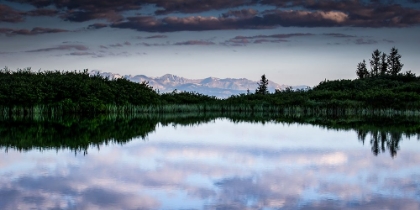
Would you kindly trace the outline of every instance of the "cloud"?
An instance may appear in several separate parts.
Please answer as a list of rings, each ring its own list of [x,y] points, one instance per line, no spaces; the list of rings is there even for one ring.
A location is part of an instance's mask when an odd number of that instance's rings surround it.
[[[230,29],[248,29],[271,28],[282,26],[313,27],[332,27],[339,26],[362,27],[404,27],[420,25],[420,10],[398,4],[394,1],[361,1],[355,0],[351,1],[335,0],[316,1],[310,0],[288,0],[284,1],[270,0],[208,0],[204,1],[188,0],[167,1],[155,0],[146,0],[142,1],[136,0],[106,1],[91,0],[87,1],[78,0],[72,1],[57,0],[53,1],[37,0],[13,0],[22,3],[30,4],[39,8],[39,9],[25,13],[20,12],[2,4],[0,8],[0,14],[8,14],[0,17],[0,21],[9,22],[22,22],[25,15],[40,15],[55,16],[59,10],[60,18],[70,21],[79,22],[102,19],[112,23],[113,27],[122,28],[129,28],[141,31],[158,32],[217,30]],[[127,11],[139,9],[146,5],[156,6],[155,16],[138,16],[126,18]],[[217,12],[219,10],[228,11],[220,14],[216,17],[203,17],[197,15],[202,12],[213,11]],[[256,8],[261,5],[275,6],[275,9],[260,12]],[[56,7],[57,11],[43,8],[48,6]],[[195,14],[192,16],[186,16],[181,14]],[[417,0],[411,0],[412,3],[417,3]],[[245,7],[250,8],[239,9]]]
[[[220,30],[226,29],[257,28],[272,28],[273,26],[268,27],[264,25],[259,25],[258,19],[254,18],[234,18],[212,17],[214,16],[206,17],[201,16],[179,17],[171,16],[158,19],[152,16],[139,16],[137,17],[128,17],[126,22],[115,23],[111,25],[111,27],[118,28],[125,28],[134,29],[139,31],[158,32],[192,31]]]
[[[77,22],[81,22],[98,19],[105,19],[111,22],[120,21],[124,17],[120,14],[126,11],[140,9],[142,4],[147,4],[147,2],[142,2],[134,0],[108,1],[101,1],[95,0],[85,1],[81,0],[67,1],[59,0],[55,1],[35,0],[19,0],[20,3],[25,3],[30,4],[38,8],[41,8],[51,6],[55,7],[59,10],[62,11],[61,18],[67,20]]]
[[[131,46],[132,44],[130,42],[126,41],[123,43],[119,43],[111,44],[107,46],[101,45],[100,48],[104,49],[113,48],[117,48],[127,46]]]
[[[49,9],[35,9],[37,10],[28,11],[30,12],[25,12],[25,15],[32,16],[48,16],[52,17],[57,15],[59,12],[57,10]]]
[[[249,38],[248,38],[244,36],[237,36],[233,38],[226,41],[220,44],[223,44],[221,45],[236,46],[244,46],[248,44],[249,42],[250,44],[250,42]]]
[[[105,1],[91,0],[87,1],[79,0],[68,1],[58,0],[53,1],[39,0],[11,0],[13,1],[17,1],[21,3],[27,3],[39,8],[50,6],[55,6],[57,9],[65,11],[66,15],[62,17],[72,21],[85,21],[100,18],[104,18],[104,16],[111,21],[115,21],[115,18],[108,18],[111,13],[120,14],[123,12],[131,10],[137,10],[146,5],[153,5],[160,9],[154,12],[158,15],[174,13],[196,13],[213,10],[233,8],[249,5],[255,5],[256,0],[232,0],[228,1],[222,0],[206,0],[205,2],[192,0],[163,1],[161,0],[131,0],[109,1]]]
[[[253,41],[254,44],[269,43],[275,43],[288,42],[288,40],[278,40],[262,39],[257,39]]]
[[[0,22],[9,22],[13,23],[22,22],[24,21],[26,16],[32,16],[30,17],[39,16],[48,16],[52,17],[58,15],[59,11],[52,9],[44,9],[46,8],[32,10],[30,11],[24,12],[16,10],[6,5],[4,5],[0,4]]]
[[[88,47],[84,45],[74,44],[70,44],[68,45],[60,45],[56,47],[46,48],[39,49],[26,51],[27,52],[42,52],[59,51],[75,50],[78,51],[86,51],[90,49]]]
[[[119,43],[115,43],[117,44],[110,44],[109,47],[123,47],[123,44]]]
[[[357,36],[345,34],[339,33],[325,33],[322,35],[338,38],[353,38],[357,37]]]
[[[386,39],[381,40],[387,43],[395,43],[395,41]]]
[[[12,52],[4,52],[0,51],[0,55],[5,55],[12,54]]]
[[[404,7],[400,4],[392,3],[394,2],[388,3],[380,1],[372,1],[368,2],[358,1],[344,1],[327,0],[323,1],[295,1],[292,5],[302,7],[308,10],[322,11],[326,12],[331,11],[335,11],[345,13],[348,18],[341,23],[346,26],[371,27],[401,27],[412,26],[420,24],[420,10],[413,9],[408,7]]]
[[[250,15],[255,13],[247,10],[235,11],[230,11],[218,17],[210,16],[195,16],[181,17],[171,16],[160,18],[152,16],[143,16],[129,17],[124,21],[112,24],[111,27],[118,28],[127,28],[140,31],[155,32],[193,31],[219,30],[236,29],[264,29],[273,28],[281,26],[287,27],[291,26],[300,27],[339,27],[346,26],[369,27],[397,27],[413,25],[420,23],[420,12],[411,9],[407,9],[396,6],[396,10],[401,12],[405,16],[395,16],[396,12],[384,7],[384,14],[379,18],[369,15],[368,19],[357,16],[348,14],[348,12],[339,11],[303,10],[282,10],[278,9],[272,10],[267,10],[258,15]]]
[[[24,19],[22,12],[17,11],[10,7],[2,4],[0,4],[0,22],[9,22],[13,23],[22,22]]]
[[[277,26],[286,26],[315,27],[325,27],[340,26],[344,26],[349,17],[346,13],[337,11],[317,11],[295,10],[268,10],[263,13],[264,14],[262,22],[266,25]]]
[[[237,36],[222,43],[222,45],[235,46],[243,46],[252,43],[256,44],[267,43],[274,43],[289,42],[288,38],[296,37],[309,36],[313,36],[316,34],[306,33],[292,33],[288,34],[278,34],[266,35],[246,36]]]
[[[358,45],[364,45],[368,44],[366,45],[373,44],[377,44],[378,42],[376,40],[370,39],[359,38],[355,40],[354,43]]]
[[[149,3],[156,3],[157,8],[158,7],[164,8],[156,11],[155,14],[160,15],[172,13],[176,12],[183,13],[197,13],[206,11],[233,8],[254,4],[258,1],[252,0],[228,0],[230,1],[222,0],[208,0],[204,2],[200,1],[190,0],[168,1],[150,0]]]
[[[89,52],[78,51],[77,52],[73,52],[68,54],[68,55],[79,56],[83,56],[92,55],[93,56],[97,54]]]
[[[231,10],[227,12],[222,14],[221,16],[225,18],[233,17],[240,18],[248,18],[256,16],[258,13],[259,12],[253,9],[243,9],[241,10]]]
[[[108,27],[108,24],[102,23],[95,23],[90,25],[86,28],[91,29],[99,29],[103,28]]]
[[[190,40],[188,41],[182,42],[178,42],[173,45],[215,45],[215,43],[210,41],[196,40]]]
[[[330,37],[339,38],[343,38],[347,39],[345,41],[346,44],[351,44],[351,43],[359,45],[366,45],[373,44],[377,44],[379,41],[372,39],[367,38],[365,37],[361,37],[353,35],[338,33],[326,33],[322,34],[322,35]],[[395,43],[393,40],[383,39],[380,41],[387,43]],[[342,43],[328,43],[331,44],[335,45],[339,45]]]
[[[167,38],[167,36],[165,35],[155,35],[146,37],[144,38],[149,39],[163,38]]]
[[[143,43],[138,43],[135,45],[140,45],[148,47],[159,46],[167,46],[171,44],[169,42],[163,43],[151,43],[141,42]]]
[[[25,29],[16,29],[4,28],[0,28],[0,34],[4,34],[8,36],[17,35],[37,35],[42,34],[57,33],[68,32],[68,30],[61,29],[45,28],[40,27],[36,27],[31,30]]]
[[[116,22],[121,21],[123,20],[123,16],[116,11],[112,10],[106,10],[102,11],[102,10],[82,11],[75,11],[71,10],[61,16],[64,19],[69,21],[78,22],[83,22],[91,20],[102,19],[104,19],[110,22]]]

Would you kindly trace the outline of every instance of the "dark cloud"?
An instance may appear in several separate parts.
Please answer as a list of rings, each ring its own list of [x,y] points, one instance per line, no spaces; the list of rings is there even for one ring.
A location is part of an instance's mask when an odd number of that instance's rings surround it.
[[[41,8],[49,6],[53,6],[64,12],[61,16],[63,19],[76,22],[82,22],[97,19],[105,19],[111,22],[120,21],[123,19],[121,14],[122,12],[141,8],[140,5],[146,3],[140,0],[127,0],[113,1],[91,0],[70,0],[72,1],[64,0],[10,0],[16,2],[23,3],[27,3],[32,5],[38,8]]]
[[[122,43],[124,44],[118,43],[108,45],[108,47],[123,47],[125,45],[131,45],[131,43],[129,42],[125,42],[129,44]]]
[[[0,51],[0,55],[8,55],[16,53],[14,52],[4,52]]]
[[[231,17],[242,18],[248,18],[256,16],[258,13],[259,12],[253,9],[243,9],[241,10],[231,10],[227,12],[222,14],[221,16],[225,18]]]
[[[267,35],[263,35],[251,36],[250,38],[268,38],[285,39],[295,37],[309,36],[313,36],[315,34],[307,33],[291,33],[289,34],[279,34]]]
[[[243,46],[250,43],[258,44],[265,43],[276,43],[287,42],[290,40],[286,40],[293,37],[312,36],[314,36],[314,34],[308,33],[292,33],[290,34],[278,34],[266,35],[246,36],[237,36],[224,42],[222,45],[235,46]]]
[[[373,44],[377,44],[379,41],[373,39],[353,35],[338,33],[325,33],[321,35],[336,38],[345,38],[345,43],[348,44],[355,44],[360,45]],[[381,41],[388,43],[394,43],[394,41],[393,40],[383,39]],[[342,43],[333,43],[334,46],[335,45],[339,45]],[[331,44],[333,44],[332,43],[328,43]]]
[[[234,46],[244,46],[250,43],[250,42],[249,38],[248,38],[244,36],[237,36],[233,38],[226,41],[220,44],[223,44],[221,45]]]
[[[345,34],[339,33],[324,33],[323,35],[331,37],[340,38],[352,38],[357,37],[357,36]]]
[[[136,10],[145,5],[154,5],[159,8],[155,13],[158,15],[173,13],[195,13],[213,10],[233,8],[249,5],[255,5],[259,0],[232,0],[228,1],[224,0],[208,0],[204,1],[190,0],[178,0],[174,1],[152,0],[121,0],[117,1],[95,0],[17,0],[9,0],[11,1],[30,4],[39,8],[50,6],[54,6],[61,10],[67,10],[68,14],[73,14],[75,20],[86,20],[87,17],[93,18],[101,14],[113,11],[119,13],[130,10]],[[82,11],[85,13],[78,13]]]
[[[169,42],[165,43],[151,43],[141,42],[143,43],[139,43],[135,45],[140,45],[148,47],[159,46],[167,46],[171,44]]]
[[[111,27],[120,28],[127,28],[134,29],[139,31],[158,32],[189,31],[222,30],[227,29],[261,29],[274,28],[280,26],[328,27],[335,26],[345,26],[348,19],[348,15],[342,12],[334,11],[325,12],[321,11],[295,11],[273,10],[269,10],[258,16],[238,15],[243,13],[239,12],[236,16],[228,15],[217,17],[204,17],[200,16],[180,17],[170,16],[159,19],[152,16],[140,16],[127,18],[127,21],[112,24]],[[232,10],[230,13],[235,14]]]
[[[378,43],[377,41],[372,39],[367,39],[359,38],[355,40],[354,43],[360,45],[372,44],[376,44]]]
[[[155,35],[146,37],[144,38],[149,39],[163,38],[167,38],[167,36],[165,35]]]
[[[76,51],[78,52],[73,52],[68,54],[68,55],[79,56],[85,56],[90,55],[94,56],[96,54],[94,53],[82,51]]]
[[[100,29],[106,27],[108,27],[108,24],[102,23],[95,23],[90,25],[86,28],[91,29]]]
[[[46,48],[39,49],[26,51],[27,52],[42,52],[57,51],[70,50],[83,51],[87,51],[89,48],[87,46],[78,44],[72,44],[74,45],[68,44],[70,45],[60,45],[56,47]]]
[[[57,10],[49,9],[35,9],[37,10],[33,10],[25,13],[26,15],[31,16],[49,16],[51,17],[56,16],[59,12]]]
[[[0,5],[0,14],[7,14],[0,17],[0,21],[7,22],[18,22],[23,21],[24,15],[40,16],[38,15],[51,16],[58,15],[57,11],[43,8],[49,5],[58,9],[61,18],[69,21],[82,22],[91,20],[104,19],[112,23],[113,28],[128,28],[141,31],[158,32],[191,31],[234,29],[249,29],[272,28],[280,26],[313,27],[332,27],[339,26],[362,27],[404,27],[420,25],[420,10],[408,7],[393,1],[326,0],[322,1],[314,0],[286,0],[282,1],[274,0],[208,0],[204,1],[190,0],[165,1],[161,0],[129,0],[113,1],[91,0],[10,0],[17,2],[30,4],[41,9],[28,12],[24,14],[4,5]],[[130,10],[139,9],[145,5],[152,5],[158,7],[154,14],[161,15],[170,15],[169,17],[151,16],[139,16],[124,18],[123,13]],[[179,13],[188,14],[221,10],[230,10],[215,17],[188,16],[176,17]],[[251,8],[237,10],[243,7],[255,7],[259,5],[266,5],[275,6],[276,9],[261,12]],[[418,3],[418,0],[411,0],[412,3]]]
[[[149,0],[149,3],[155,3],[159,7],[164,8],[159,10],[154,13],[158,15],[173,13],[173,12],[186,13],[196,13],[213,10],[233,8],[248,5],[254,5],[259,1],[255,0],[210,0],[203,1],[191,0],[185,0],[169,1],[153,0]]]
[[[311,1],[287,1],[289,5],[294,6],[303,7],[304,11],[331,12],[339,12],[347,15],[346,19],[342,21],[340,25],[348,26],[375,27],[402,27],[416,25],[420,24],[420,10],[404,7],[402,5],[391,2],[392,3],[387,3],[380,1],[359,1],[355,0],[351,1],[339,1],[333,0],[315,1]],[[274,0],[262,1],[272,5],[277,5]]]
[[[101,11],[94,10],[96,11],[69,11],[65,14],[61,15],[63,19],[75,22],[83,22],[91,20],[102,19],[108,20],[110,22],[116,22],[121,21],[123,20],[123,16],[117,12],[115,11]]]
[[[102,45],[100,45],[100,48],[103,49],[116,48],[120,48],[126,46],[131,46],[132,44],[131,42],[125,41],[124,43],[120,43],[110,44],[106,46]]]
[[[123,47],[123,44],[119,43],[115,43],[117,44],[110,44],[109,47],[115,47],[113,48],[118,47]]]
[[[386,39],[381,40],[387,43],[395,43],[395,41]]]
[[[325,27],[344,26],[348,19],[348,15],[346,13],[337,11],[317,11],[295,10],[269,10],[262,13],[264,14],[262,24],[269,26],[283,26],[290,27],[288,26],[311,27]]]
[[[215,43],[210,41],[196,40],[190,40],[188,41],[182,42],[178,42],[173,45],[215,45]]]
[[[112,24],[111,27],[118,28],[127,28],[134,29],[139,31],[158,32],[190,31],[220,30],[224,29],[259,28],[272,28],[273,26],[260,25],[261,22],[258,17],[242,19],[237,18],[209,17],[196,16],[186,17],[175,17],[173,16],[160,19],[150,16],[139,16],[137,17],[130,17],[127,19],[128,21]]]
[[[7,36],[18,35],[37,35],[42,34],[55,33],[68,32],[68,30],[61,29],[45,28],[40,27],[36,27],[31,30],[25,29],[16,29],[4,28],[0,28],[0,34],[6,34]]]
[[[267,43],[275,43],[288,42],[288,40],[278,40],[262,39],[257,39],[252,42],[256,44]]]
[[[9,7],[5,5],[0,4],[0,22],[9,22],[13,23],[22,22],[24,19],[23,13],[13,9],[14,8]]]

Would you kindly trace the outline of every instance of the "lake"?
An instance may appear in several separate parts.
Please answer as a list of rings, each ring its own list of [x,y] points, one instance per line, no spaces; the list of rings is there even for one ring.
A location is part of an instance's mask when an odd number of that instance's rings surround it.
[[[302,118],[229,117],[206,116],[196,117],[187,115],[182,117],[118,117],[51,119],[5,119],[0,124],[0,209],[142,209],[146,210],[187,209],[400,209],[420,209],[420,143],[418,139],[420,131],[419,119],[394,118],[366,119],[355,118],[347,119],[335,118],[326,120],[314,117]]]

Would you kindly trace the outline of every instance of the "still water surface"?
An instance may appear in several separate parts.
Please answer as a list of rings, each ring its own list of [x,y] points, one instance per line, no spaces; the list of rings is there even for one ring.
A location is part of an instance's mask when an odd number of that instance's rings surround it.
[[[367,133],[364,143],[356,130],[329,129],[309,124],[266,122],[234,122],[226,118],[216,118],[203,123],[182,125],[174,123],[156,123],[144,137],[136,137],[124,142],[108,141],[91,144],[81,151],[71,146],[19,146],[2,143],[0,157],[0,209],[137,209],[158,210],[175,209],[369,209],[420,209],[420,143],[415,136],[400,135],[397,144],[397,151],[394,155],[386,144],[383,151],[379,141],[379,152],[375,152],[375,134]],[[17,128],[8,128],[2,135],[16,141],[23,141],[27,138],[13,139],[23,132]],[[28,138],[36,138],[36,134],[30,133]],[[129,131],[115,129],[121,134]]]

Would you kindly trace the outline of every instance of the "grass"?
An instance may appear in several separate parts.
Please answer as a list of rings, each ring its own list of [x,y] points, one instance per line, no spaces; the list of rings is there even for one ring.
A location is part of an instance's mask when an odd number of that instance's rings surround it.
[[[144,105],[138,106],[130,105],[120,106],[110,105],[104,106],[99,110],[94,109],[87,112],[76,112],[77,108],[65,108],[61,105],[50,106],[40,105],[28,108],[29,107],[17,107],[19,106],[10,107],[0,106],[0,114],[3,118],[12,117],[39,116],[58,116],[84,114],[92,115],[103,114],[124,114],[128,115],[133,114],[158,114],[207,113],[222,113],[226,114],[231,113],[264,113],[272,115],[289,116],[306,116],[308,115],[321,116],[385,116],[389,117],[396,116],[420,116],[420,110],[406,110],[384,109],[356,108],[318,108],[298,106],[276,106],[264,104],[258,105],[241,104],[237,105],[226,104],[222,105],[218,104],[196,104],[192,105],[186,104],[174,104],[170,105]]]

